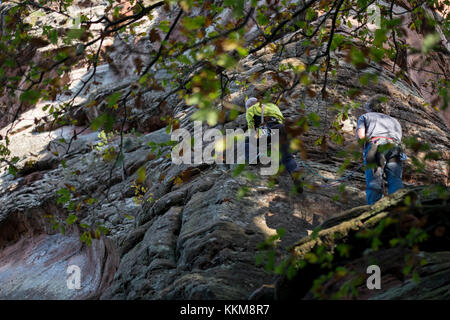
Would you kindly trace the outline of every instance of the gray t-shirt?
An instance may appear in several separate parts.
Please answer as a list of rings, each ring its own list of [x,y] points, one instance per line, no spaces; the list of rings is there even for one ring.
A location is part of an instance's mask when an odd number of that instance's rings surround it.
[[[401,142],[402,136],[402,129],[400,123],[396,119],[384,114],[375,112],[370,112],[360,116],[357,123],[357,130],[362,127],[365,127],[365,134],[367,138],[378,137],[388,137],[397,140],[397,142]],[[356,134],[356,138],[358,141],[358,137]]]

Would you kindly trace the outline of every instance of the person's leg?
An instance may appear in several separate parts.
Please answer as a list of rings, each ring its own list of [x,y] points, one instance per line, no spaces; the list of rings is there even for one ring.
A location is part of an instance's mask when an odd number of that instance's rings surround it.
[[[249,161],[249,155],[250,143],[249,138],[247,135],[245,138],[245,161],[248,165]]]
[[[380,169],[379,169],[374,173],[374,169],[367,169],[366,171],[365,169],[366,185],[366,198],[367,202],[369,205],[373,204],[382,198],[383,194],[382,186],[382,174]]]
[[[369,205],[373,204],[382,198],[383,194],[382,190],[383,184],[382,177],[382,173],[379,168],[374,174],[374,169],[370,168],[365,170],[366,186],[366,200]],[[363,154],[364,160],[364,165],[367,165],[367,155],[370,148],[372,144],[369,144],[365,149]]]
[[[289,173],[291,174],[298,169],[298,165],[291,153],[284,148],[283,147],[282,145],[282,150],[281,151],[282,153],[282,157],[281,161],[284,166]]]
[[[302,174],[300,168],[292,155],[289,150],[289,145],[290,147],[288,136],[284,124],[280,124],[270,124],[268,125],[270,129],[278,129],[279,135],[279,140],[281,156],[281,162],[290,175],[294,182],[295,189],[297,193],[303,193],[303,179]]]
[[[281,156],[281,162],[288,172],[291,174],[299,169],[298,165],[293,156],[290,152],[289,149],[289,145],[290,147],[289,141],[285,127],[283,124],[279,124],[271,128],[275,129],[279,129],[279,136]]]
[[[245,163],[248,164],[256,164],[257,162],[258,154],[259,150],[258,145],[258,141],[257,139],[252,137],[251,140],[247,135],[245,138]]]
[[[402,188],[403,188],[402,177],[402,163],[400,162],[390,162],[386,164],[385,169],[386,176],[388,184],[388,194],[391,194]]]

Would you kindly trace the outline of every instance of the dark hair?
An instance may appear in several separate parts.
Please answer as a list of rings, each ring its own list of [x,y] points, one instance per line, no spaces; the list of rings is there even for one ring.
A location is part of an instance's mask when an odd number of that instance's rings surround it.
[[[378,94],[369,99],[366,103],[365,106],[365,110],[368,112],[377,112],[382,113],[388,115],[390,114],[390,107],[386,100],[386,97],[382,95]]]

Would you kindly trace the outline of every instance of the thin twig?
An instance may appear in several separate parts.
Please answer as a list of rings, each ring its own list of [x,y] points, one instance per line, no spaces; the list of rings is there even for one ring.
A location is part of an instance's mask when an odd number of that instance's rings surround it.
[[[160,57],[164,46],[163,45],[169,38],[174,29],[183,13],[183,11],[181,8],[170,28],[165,37],[163,41],[161,41],[160,47],[156,55],[153,60],[149,63],[142,73],[141,76],[146,74],[157,61]]]
[[[330,61],[331,57],[330,50],[335,31],[336,27],[337,15],[338,17],[340,7],[341,7],[345,0],[341,0],[338,5],[336,9],[333,17],[330,35],[329,40],[327,45],[326,54],[327,58],[326,63],[327,64],[325,74],[324,83],[321,91],[322,95],[323,98],[326,93],[326,87],[328,79],[328,73],[330,65]]]

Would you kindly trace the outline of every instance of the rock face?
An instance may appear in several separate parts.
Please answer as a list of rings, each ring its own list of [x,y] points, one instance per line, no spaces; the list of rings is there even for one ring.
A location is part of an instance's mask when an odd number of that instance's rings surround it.
[[[434,183],[449,186],[450,133],[439,113],[433,109],[423,107],[424,101],[416,87],[402,80],[392,83],[396,75],[373,64],[360,71],[344,61],[338,52],[335,57],[340,60],[340,68],[329,86],[330,94],[326,99],[313,95],[301,85],[296,86],[281,100],[280,107],[288,122],[313,111],[325,121],[318,127],[313,127],[301,137],[306,153],[306,158],[297,157],[309,186],[302,195],[293,193],[292,179],[284,172],[273,179],[260,175],[259,166],[249,166],[244,175],[233,175],[236,165],[174,165],[170,159],[170,137],[157,119],[163,113],[180,119],[180,126],[193,132],[190,116],[197,110],[174,95],[168,96],[164,105],[158,103],[170,90],[144,91],[126,103],[134,105],[138,97],[144,102],[134,110],[130,125],[137,125],[141,132],[109,137],[78,127],[47,128],[45,132],[37,132],[34,117],[41,117],[43,103],[21,115],[23,121],[16,123],[10,135],[13,156],[19,157],[19,176],[12,177],[4,164],[0,165],[0,299],[246,299],[262,285],[273,283],[276,279],[255,262],[259,244],[282,228],[287,230],[279,245],[281,255],[286,254],[283,250],[309,235],[320,224],[344,211],[354,210],[342,217],[364,214],[377,208],[358,207],[365,204],[365,181],[362,171],[351,172],[360,164],[356,161],[342,175],[350,175],[344,191],[332,179],[338,178],[338,168],[343,162],[336,154],[354,142],[354,132],[361,110],[351,108],[348,119],[338,122],[344,127],[345,141],[343,147],[329,142],[325,150],[314,144],[336,119],[336,112],[330,108],[335,102],[348,103],[347,90],[360,89],[359,102],[363,102],[376,93],[389,96],[394,116],[401,122],[404,136],[414,136],[441,152],[442,157],[433,161],[420,173],[415,172],[411,161],[414,151],[408,151],[409,160],[405,163],[404,178],[406,186]],[[261,95],[278,81],[273,75],[283,64],[305,64],[306,58],[299,36],[290,34],[279,40],[286,47],[280,56],[265,48],[247,57],[227,76],[232,79],[228,101],[243,106],[245,96]],[[394,285],[377,296],[366,295],[371,298],[437,297],[448,288],[448,251],[443,249],[438,252],[424,251],[430,262],[421,269],[420,276],[430,280],[430,296],[425,296],[410,279],[391,279]],[[90,90],[83,91],[75,114],[93,100],[100,102],[98,108],[92,108],[82,116],[89,121],[95,118],[110,92],[127,88],[137,77],[123,65],[118,77],[113,65],[105,63],[99,67],[98,78],[93,80]],[[62,188],[70,191],[70,198],[77,206],[78,224],[74,224],[64,235],[54,230],[47,216],[61,220],[68,219],[69,205],[56,205]],[[100,225],[109,230],[109,234],[93,241],[91,247],[81,243],[78,238],[85,231],[79,224]],[[67,268],[77,264],[81,270],[81,290],[67,290]],[[223,120],[216,129],[245,128],[245,117],[241,113],[235,120]],[[89,79],[89,71],[79,69],[72,72],[70,85],[73,94],[80,86],[79,79]],[[378,82],[363,86],[357,77],[369,72],[378,75]],[[111,46],[119,46],[109,54],[119,60],[126,51],[119,40],[111,39]],[[124,157],[120,164],[109,158],[107,152],[119,150],[122,145]],[[132,185],[143,176],[141,168],[145,168],[143,189],[138,190]],[[256,79],[246,87],[236,84],[252,76]],[[285,71],[285,82],[290,83],[294,75]],[[279,286],[278,298],[290,291]],[[320,79],[311,87],[318,92],[321,87]],[[339,216],[332,225],[348,220]],[[137,49],[143,49],[144,43],[136,42]],[[318,177],[317,173],[331,180],[326,182]],[[386,251],[388,257],[396,256],[394,251]],[[0,132],[3,136],[10,127],[6,126]]]
[[[0,294],[0,299],[89,299],[98,298],[110,282],[119,262],[114,245],[110,239],[94,240],[91,246],[84,245],[79,241],[80,233],[75,227],[64,235],[54,231],[44,217],[49,212],[58,212],[58,208],[53,205],[45,205],[24,211],[19,211],[0,218],[0,281],[1,285]],[[82,271],[80,275],[80,282],[81,286],[78,290],[67,286],[69,267],[73,265],[78,266]]]
[[[437,31],[442,41],[441,43],[442,53],[433,53],[432,59],[426,59],[420,54],[414,53],[414,50],[404,53],[405,65],[406,71],[414,85],[416,86],[426,101],[435,105],[443,102],[439,100],[438,91],[435,83],[443,79],[448,80],[448,71],[450,67],[449,55],[450,51],[450,43],[440,28],[438,26]],[[412,30],[408,28],[403,29],[406,31],[405,44],[420,52],[424,37],[428,35],[427,29],[429,26],[426,22],[422,25],[421,30]],[[438,21],[442,21],[443,17],[448,14],[450,9],[448,5],[444,5],[442,11],[436,13],[428,9],[427,13]],[[404,12],[405,9],[411,10],[411,4],[407,1],[400,1],[400,6],[395,6],[394,12],[399,13]],[[447,126],[450,126],[450,109],[447,108],[443,113]],[[409,12],[403,19],[404,25],[409,25],[414,19]]]
[[[447,203],[436,194],[424,193],[425,188],[414,188],[410,190],[403,190],[390,197],[381,200],[371,207],[365,206],[352,209],[326,221],[320,226],[322,230],[316,236],[306,237],[292,247],[292,261],[310,261],[301,267],[292,279],[285,277],[279,278],[272,292],[266,292],[266,298],[272,294],[272,298],[283,299],[305,299],[320,298],[325,299],[336,298],[343,299],[347,298],[370,299],[449,299],[450,275],[450,259],[447,215],[450,211]],[[379,267],[380,285],[376,288],[369,288],[367,279],[374,271],[367,272],[368,265]],[[321,246],[322,252],[334,256],[329,265],[325,266],[320,262],[311,260],[311,256],[317,257]],[[408,233],[408,243],[397,244],[397,240]],[[313,280],[322,278],[320,285],[313,284]],[[418,236],[418,230],[423,230],[420,240],[412,235]],[[330,276],[326,275],[334,270],[341,270]],[[410,205],[405,204],[407,198],[413,200]],[[374,248],[374,238],[378,240],[377,248]],[[346,252],[341,251],[345,245]],[[342,290],[347,285],[347,290]],[[264,297],[260,293],[259,298]],[[353,286],[351,290],[349,284]]]

